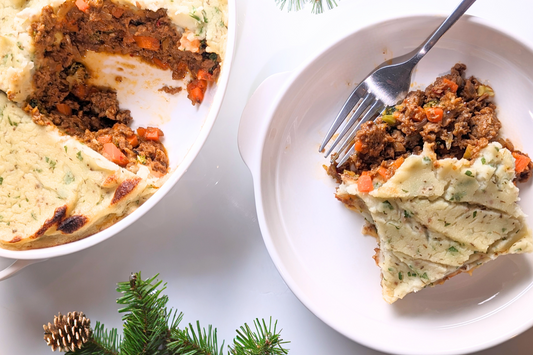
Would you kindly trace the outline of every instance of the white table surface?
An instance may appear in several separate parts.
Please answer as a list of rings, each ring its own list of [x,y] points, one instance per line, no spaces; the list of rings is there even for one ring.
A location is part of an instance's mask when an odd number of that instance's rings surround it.
[[[158,273],[168,284],[169,305],[185,313],[183,325],[200,320],[203,325],[211,324],[218,328],[219,340],[231,343],[237,328],[245,322],[251,323],[254,319],[272,317],[279,320],[283,338],[289,340],[290,354],[354,354],[375,355],[382,354],[351,341],[330,328],[305,308],[287,287],[274,266],[263,243],[256,216],[251,176],[238,153],[237,133],[240,116],[247,100],[261,82],[274,73],[293,69],[331,41],[353,30],[393,15],[426,14],[446,14],[452,11],[458,1],[404,0],[341,0],[338,7],[321,15],[312,15],[308,9],[293,14],[278,10],[274,0],[237,0],[237,32],[236,51],[227,93],[218,118],[208,140],[190,169],[163,200],[138,221],[114,237],[89,249],[31,266],[12,278],[0,283],[0,355],[50,354],[50,350],[42,339],[42,325],[52,320],[56,312],[83,311],[94,321],[100,321],[109,327],[122,327],[121,316],[117,313],[115,283],[127,280],[130,272],[140,270],[145,278]],[[533,0],[478,0],[467,13],[485,18],[533,45],[533,28],[531,24]],[[505,343],[477,354],[530,354],[533,347],[533,328]],[[10,260],[0,258],[0,269],[10,264]]]

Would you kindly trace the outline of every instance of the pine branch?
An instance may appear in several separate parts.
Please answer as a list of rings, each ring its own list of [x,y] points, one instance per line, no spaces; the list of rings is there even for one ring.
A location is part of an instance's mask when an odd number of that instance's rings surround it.
[[[197,330],[195,331],[193,326],[189,323],[189,327],[182,330],[175,328],[171,330],[171,342],[167,344],[167,348],[170,354],[181,355],[222,355],[223,351],[224,341],[219,349],[217,338],[217,330],[210,325],[208,327],[207,333],[205,328],[201,328],[199,322],[197,322]]]
[[[168,296],[160,294],[166,287],[166,283],[161,287],[162,281],[154,282],[158,275],[146,280],[141,280],[141,273],[131,275],[129,282],[123,282],[118,284],[117,291],[124,294],[116,302],[126,306],[118,311],[125,314],[122,318],[124,322],[124,339],[121,350],[124,355],[139,355],[143,354],[152,355],[157,353],[167,337],[168,333],[168,325],[170,314],[167,310],[166,305],[168,301]]]
[[[312,12],[316,14],[322,13],[324,10],[324,1],[329,9],[337,6],[336,0],[279,0],[275,0],[282,11],[286,4],[288,12],[293,10],[298,11],[302,9],[307,3],[311,2],[313,3]]]
[[[237,336],[234,340],[234,347],[230,349],[230,354],[235,355],[275,355],[288,354],[288,349],[284,349],[282,345],[289,343],[280,338],[280,332],[276,332],[277,322],[275,322],[272,328],[272,319],[271,317],[268,327],[264,319],[260,322],[258,318],[254,321],[256,332],[255,334],[246,323],[240,330],[237,330]]]
[[[132,274],[129,281],[117,283],[117,291],[123,295],[116,302],[125,306],[118,311],[124,314],[122,318],[124,326],[122,339],[114,328],[108,332],[101,323],[97,322],[93,330],[90,329],[90,321],[81,313],[73,313],[74,319],[81,319],[79,323],[59,318],[54,320],[57,324],[44,326],[45,334],[44,338],[54,351],[56,349],[82,348],[65,353],[71,355],[223,355],[224,342],[218,347],[217,330],[210,325],[206,328],[202,328],[199,322],[181,330],[179,327],[184,315],[166,307],[168,296],[161,294],[167,285],[156,279],[158,275],[143,281],[140,273]],[[289,353],[281,347],[288,342],[282,340],[276,330],[277,321],[272,328],[272,319],[267,327],[265,320],[255,319],[255,334],[246,323],[237,332],[237,336],[234,340],[234,348],[229,347],[229,354],[238,355],[279,355]],[[90,334],[90,338],[84,338],[73,343],[71,338],[65,338],[66,333],[59,329],[66,322],[72,334]]]

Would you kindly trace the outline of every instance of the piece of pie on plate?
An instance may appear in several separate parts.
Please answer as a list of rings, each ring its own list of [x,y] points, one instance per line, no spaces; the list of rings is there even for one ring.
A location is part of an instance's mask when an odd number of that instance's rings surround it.
[[[498,136],[501,124],[496,115],[492,89],[472,77],[466,80],[463,76],[466,66],[458,63],[448,75],[439,78],[424,91],[410,92],[405,100],[395,107],[387,109],[377,121],[366,123],[356,135],[356,152],[343,167],[330,166],[329,173],[339,180],[336,197],[348,206],[362,214],[367,221],[366,232],[377,236],[379,247],[374,258],[381,270],[383,297],[389,304],[411,293],[439,284],[462,272],[468,272],[502,255],[533,252],[532,230],[526,225],[525,216],[519,205],[519,190],[515,184],[529,180],[533,166],[528,155],[515,149],[511,142]]]

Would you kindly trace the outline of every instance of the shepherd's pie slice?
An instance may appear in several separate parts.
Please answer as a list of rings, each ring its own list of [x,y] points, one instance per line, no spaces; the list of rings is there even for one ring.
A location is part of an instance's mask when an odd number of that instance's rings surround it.
[[[430,144],[426,143],[422,154],[409,156],[392,177],[369,193],[358,192],[356,179],[352,173],[342,174],[342,182],[337,191],[337,198],[363,213],[377,231],[379,246],[376,260],[382,272],[383,297],[388,303],[392,303],[408,294],[439,283],[461,272],[467,272],[501,255],[533,252],[532,232],[525,223],[525,216],[518,204],[518,189],[513,182],[515,175],[515,160],[509,150],[502,147],[500,143],[493,142],[483,149],[475,160],[449,158],[437,160]]]

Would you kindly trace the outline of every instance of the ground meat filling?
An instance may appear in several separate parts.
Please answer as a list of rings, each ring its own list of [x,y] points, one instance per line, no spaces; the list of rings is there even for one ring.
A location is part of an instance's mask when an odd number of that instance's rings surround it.
[[[68,0],[55,10],[49,6],[44,8],[41,17],[31,25],[35,42],[35,57],[36,69],[33,78],[34,91],[28,102],[28,109],[32,112],[35,122],[39,124],[52,123],[68,134],[76,137],[101,153],[105,151],[102,142],[111,137],[111,141],[128,159],[127,163],[122,159],[116,162],[133,170],[136,162],[144,163],[154,171],[165,174],[168,170],[168,158],[165,150],[158,138],[163,134],[147,137],[133,131],[127,126],[132,120],[129,110],[120,109],[116,92],[109,88],[88,85],[91,74],[82,63],[83,56],[88,51],[135,56],[164,70],[172,70],[172,79],[181,80],[189,73],[192,79],[188,86],[189,97],[193,104],[201,102],[209,81],[215,81],[220,71],[218,54],[205,52],[206,44],[201,42],[197,53],[179,49],[181,34],[163,9],[152,11],[116,4],[108,0],[88,2],[86,7],[79,8],[73,0]]]
[[[510,141],[502,139],[499,135],[501,124],[495,113],[496,107],[490,100],[494,93],[491,87],[482,84],[474,77],[464,78],[465,64],[456,64],[451,70],[450,74],[440,77],[423,91],[411,91],[402,102],[394,107],[388,108],[384,114],[375,120],[362,125],[354,140],[356,153],[343,165],[338,168],[333,162],[328,169],[328,173],[340,182],[340,174],[347,170],[357,174],[368,173],[373,177],[380,176],[385,179],[389,178],[401,164],[405,158],[412,154],[420,154],[425,142],[434,143],[435,151],[438,159],[448,158],[469,159],[475,158],[481,150],[491,142],[498,141],[511,151],[515,157],[520,155],[526,157],[529,162],[522,171],[517,171],[516,181],[525,182],[532,176],[533,164],[525,153],[515,150]],[[332,161],[337,158],[334,154]]]

